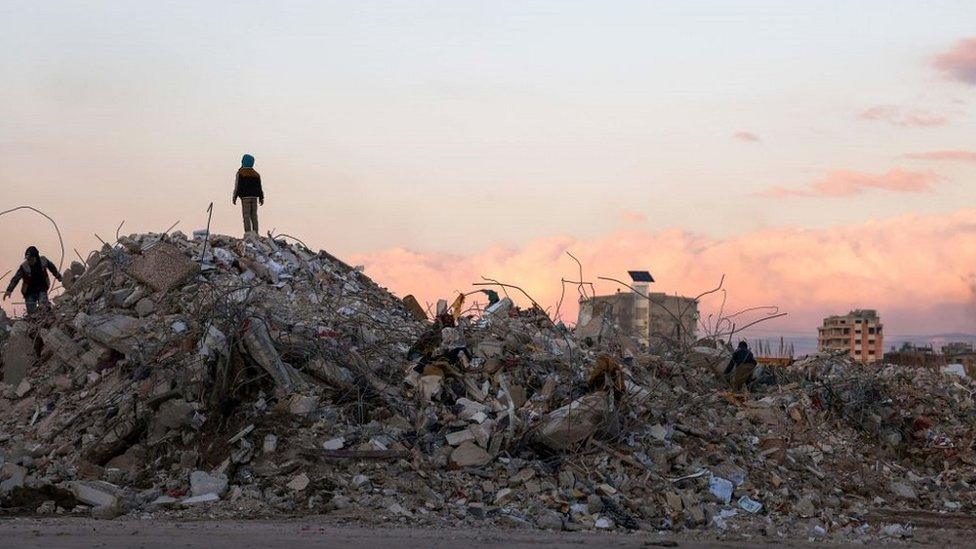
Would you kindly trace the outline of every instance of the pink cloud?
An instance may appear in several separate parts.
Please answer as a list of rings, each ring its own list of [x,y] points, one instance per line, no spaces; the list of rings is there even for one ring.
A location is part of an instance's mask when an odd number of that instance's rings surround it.
[[[843,197],[859,195],[870,189],[875,189],[905,193],[917,193],[931,191],[934,184],[941,180],[940,176],[932,172],[915,172],[896,168],[882,174],[874,174],[849,170],[839,170],[828,173],[823,179],[814,182],[803,188],[792,188],[776,186],[759,193],[759,196],[774,198],[801,197]]]
[[[948,77],[963,82],[976,85],[976,38],[969,38],[958,41],[951,50],[937,55],[933,60],[933,66]]]
[[[919,153],[909,153],[902,156],[905,158],[920,160],[953,161],[976,162],[976,151],[954,150],[941,150]]]
[[[777,327],[813,333],[822,316],[858,307],[877,308],[889,321],[889,333],[931,333],[935,331],[976,331],[976,319],[973,315],[971,278],[976,262],[976,207],[948,214],[908,216],[817,230],[786,228],[770,229],[728,238],[714,238],[682,230],[651,231],[623,230],[595,238],[561,236],[531,239],[513,248],[497,246],[466,254],[445,254],[393,249],[350,257],[353,264],[364,264],[368,275],[401,295],[412,292],[422,303],[450,297],[454,291],[470,291],[482,275],[519,285],[544,306],[554,310],[561,293],[560,277],[577,278],[577,266],[564,252],[571,251],[582,262],[585,280],[595,281],[598,293],[613,293],[619,286],[597,280],[597,275],[625,279],[627,269],[649,269],[657,280],[654,290],[693,296],[714,286],[724,272],[729,301],[725,311],[757,305],[777,305],[791,314]],[[560,314],[565,321],[576,322],[576,288],[570,288]],[[702,306],[704,316],[718,308],[719,302],[705,301]],[[523,305],[526,299],[513,295]]]
[[[754,133],[746,131],[739,131],[732,135],[733,139],[734,139],[746,142],[759,142],[760,140],[759,136]]]
[[[858,114],[858,117],[865,120],[885,122],[899,127],[928,127],[945,125],[949,121],[946,117],[920,109],[912,109],[891,105],[879,105],[867,109]]]

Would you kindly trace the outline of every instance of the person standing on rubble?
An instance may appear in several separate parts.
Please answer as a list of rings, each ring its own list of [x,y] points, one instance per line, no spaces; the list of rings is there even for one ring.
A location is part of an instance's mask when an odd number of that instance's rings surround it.
[[[25,252],[25,261],[20,265],[3,295],[3,300],[9,298],[18,283],[22,282],[21,290],[24,297],[28,314],[33,314],[39,305],[46,307],[49,305],[48,293],[50,286],[49,271],[61,283],[62,276],[54,265],[45,257],[40,255],[38,249],[34,246],[29,246]]]
[[[258,235],[258,217],[257,213],[259,204],[263,206],[265,200],[259,173],[253,169],[255,158],[249,154],[245,154],[242,158],[241,167],[237,173],[232,203],[236,204],[239,197],[241,201],[245,235],[252,233]]]

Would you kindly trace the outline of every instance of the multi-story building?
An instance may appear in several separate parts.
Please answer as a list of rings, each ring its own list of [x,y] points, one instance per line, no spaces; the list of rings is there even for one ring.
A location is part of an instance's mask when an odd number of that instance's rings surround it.
[[[823,351],[848,351],[855,360],[865,364],[875,363],[883,358],[883,327],[876,310],[866,309],[859,309],[842,316],[831,316],[824,319],[823,324],[818,330],[818,350]]]
[[[606,329],[606,319],[623,334],[633,338],[642,345],[653,348],[675,342],[695,341],[699,316],[698,303],[695,299],[658,292],[649,292],[649,286],[654,280],[647,271],[629,271],[634,291],[619,291],[615,294],[596,296],[580,301],[577,335],[583,337],[597,337]]]

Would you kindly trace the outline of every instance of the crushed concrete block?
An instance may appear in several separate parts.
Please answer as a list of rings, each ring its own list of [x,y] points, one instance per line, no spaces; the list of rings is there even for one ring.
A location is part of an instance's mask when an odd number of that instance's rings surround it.
[[[316,397],[296,394],[289,401],[289,412],[295,415],[307,415],[315,411],[318,406],[318,400]]]
[[[15,386],[22,381],[35,362],[34,344],[28,333],[28,324],[24,322],[15,322],[3,350],[3,382]]]
[[[202,495],[185,498],[178,503],[184,506],[192,506],[217,502],[220,501],[220,497],[215,493],[211,492]]]
[[[79,367],[81,364],[81,356],[85,351],[84,347],[77,343],[60,328],[55,327],[41,332],[41,337],[44,343],[44,346],[69,365],[73,367]]]
[[[33,388],[32,384],[26,379],[22,379],[15,389],[15,394],[17,398],[22,398],[28,394]]]
[[[20,466],[10,463],[6,463],[0,469],[0,476],[3,480],[0,483],[0,495],[7,494],[15,488],[24,486],[27,470]]]
[[[163,427],[169,429],[176,429],[188,425],[196,408],[192,403],[189,403],[182,399],[173,399],[167,401],[160,405],[157,413],[154,417],[154,421]]]
[[[139,338],[143,322],[133,317],[123,315],[109,314],[90,316],[80,312],[74,321],[85,335],[101,345],[114,350],[127,356],[137,355],[141,344]]]
[[[144,287],[139,286],[127,296],[122,305],[125,308],[131,308],[137,304],[140,300],[144,298],[146,293]]]
[[[135,311],[139,317],[145,317],[151,314],[155,311],[156,305],[152,299],[148,298],[141,298],[137,303],[134,308]]]
[[[491,459],[491,455],[483,449],[472,442],[468,441],[463,443],[452,451],[450,458],[451,463],[456,467],[461,468],[486,465]]]
[[[166,242],[162,242],[147,250],[133,260],[126,270],[129,275],[158,292],[170,290],[199,272],[199,265],[189,258],[173,245]]]
[[[476,435],[469,429],[464,429],[464,430],[448,433],[446,437],[448,444],[452,446],[458,446],[465,442],[474,440]]]
[[[403,304],[407,311],[415,320],[424,321],[428,320],[427,314],[416,298],[412,295],[407,295],[402,298]]]
[[[121,490],[116,485],[101,481],[74,481],[69,484],[69,488],[79,502],[95,507],[102,506],[118,506]]]
[[[303,491],[307,488],[310,483],[309,477],[304,473],[300,473],[293,478],[286,486],[291,490],[298,492]]]
[[[891,492],[901,498],[909,500],[917,500],[918,497],[913,487],[905,482],[892,481],[889,485]]]
[[[121,515],[121,508],[116,504],[114,505],[103,505],[92,507],[91,514],[92,518],[98,520],[112,520]]]
[[[564,450],[569,449],[591,436],[606,419],[609,412],[609,405],[607,394],[603,392],[596,392],[579,398],[571,403],[549,413],[542,424],[534,431],[534,437],[543,444],[557,450]]]
[[[277,389],[284,394],[288,394],[304,386],[299,372],[290,365],[282,361],[272,341],[267,328],[267,322],[257,318],[253,318],[248,321],[247,327],[244,331],[243,338],[244,347],[253,360],[274,378]]]
[[[323,444],[323,449],[328,450],[338,450],[343,448],[345,444],[345,437],[337,437],[326,441]]]
[[[228,488],[229,483],[228,478],[224,475],[213,476],[203,471],[193,471],[190,476],[191,494],[194,496],[201,496],[212,493],[221,496],[225,494]]]

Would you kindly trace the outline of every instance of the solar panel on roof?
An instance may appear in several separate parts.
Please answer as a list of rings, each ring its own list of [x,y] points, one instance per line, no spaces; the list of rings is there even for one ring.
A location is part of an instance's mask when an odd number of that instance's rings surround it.
[[[649,271],[627,271],[633,282],[655,282]]]

